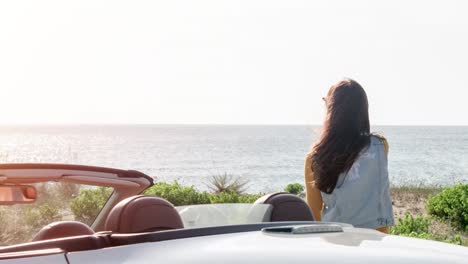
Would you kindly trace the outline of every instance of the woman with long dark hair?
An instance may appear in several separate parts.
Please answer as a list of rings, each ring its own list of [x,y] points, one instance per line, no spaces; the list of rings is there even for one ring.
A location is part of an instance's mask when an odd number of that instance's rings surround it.
[[[389,190],[389,184],[387,164],[388,144],[385,138],[370,133],[367,95],[362,87],[355,80],[345,79],[332,86],[324,99],[327,111],[326,118],[320,138],[307,156],[305,164],[305,177],[307,200],[316,220],[321,221],[350,223],[356,227],[372,228],[388,233],[388,227],[394,224],[392,205]]]

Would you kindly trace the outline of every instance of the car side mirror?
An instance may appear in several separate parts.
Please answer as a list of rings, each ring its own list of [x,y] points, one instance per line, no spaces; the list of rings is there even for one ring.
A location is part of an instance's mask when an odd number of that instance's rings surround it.
[[[0,205],[10,205],[17,204],[32,203],[36,200],[37,196],[37,192],[35,186],[25,185],[0,185]]]

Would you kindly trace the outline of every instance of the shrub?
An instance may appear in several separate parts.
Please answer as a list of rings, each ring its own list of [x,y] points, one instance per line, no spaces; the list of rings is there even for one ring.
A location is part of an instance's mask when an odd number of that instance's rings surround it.
[[[455,235],[452,237],[447,237],[443,239],[445,240],[435,239],[437,240],[453,244],[462,245],[464,244],[464,241],[463,241],[461,236],[459,235]]]
[[[285,191],[289,193],[297,195],[303,192],[304,190],[304,186],[302,184],[298,183],[291,183],[286,186],[284,190]]]
[[[427,205],[427,209],[428,213],[440,219],[450,221],[451,224],[456,227],[463,230],[468,230],[468,184],[460,184],[455,186],[443,189],[440,193],[436,195],[429,198]]]
[[[39,212],[41,219],[44,223],[50,223],[56,220],[60,217],[59,212],[59,210],[55,207],[49,205],[49,204],[46,203],[39,206]]]
[[[212,177],[208,183],[207,186],[212,192],[217,193],[221,193],[225,192],[241,194],[245,192],[245,191],[249,182],[248,180],[242,180],[238,177],[234,178],[233,176],[226,173],[223,173],[225,174],[214,176],[212,176]]]
[[[210,202],[213,203],[251,203],[255,202],[258,198],[262,196],[264,194],[240,194],[233,192],[220,192],[222,193],[215,194],[211,194],[210,197]]]
[[[144,195],[157,196],[166,199],[175,206],[216,203],[252,203],[264,194],[242,194],[232,191],[227,191],[215,193],[201,192],[197,191],[193,186],[182,186],[176,180],[172,184],[164,182],[157,183],[144,191]]]
[[[404,236],[422,239],[438,241],[448,243],[459,245],[463,245],[463,241],[460,235],[456,235],[452,236],[436,234],[428,233],[421,233],[411,232],[413,233],[405,234],[400,234],[398,235]]]
[[[100,187],[99,188],[87,189],[81,189],[78,196],[70,201],[70,207],[74,215],[76,220],[87,224],[91,225],[95,218],[99,213],[102,208],[105,204],[112,193],[112,188]]]
[[[40,217],[38,211],[33,208],[29,208],[24,211],[24,220],[27,226],[33,227],[34,228],[39,226],[43,224],[39,223],[40,219]]]
[[[36,207],[32,207],[25,210],[24,214],[24,218],[27,225],[33,227],[39,227],[53,222],[59,219],[60,218],[59,211],[56,207],[52,206],[47,203],[44,203]]]
[[[2,210],[4,209],[0,207],[0,223],[5,223],[6,221],[6,214],[4,210]],[[1,227],[0,225],[0,232],[4,226],[3,224]]]
[[[198,204],[209,204],[210,202],[209,194],[205,192],[199,192],[192,186],[188,187],[180,185],[176,180],[172,184],[168,183],[162,182],[157,183],[144,191],[144,195],[157,196],[165,199],[170,202],[175,206],[189,205]]]
[[[419,215],[415,218],[410,214],[407,211],[403,219],[399,219],[398,223],[394,226],[391,229],[391,234],[398,235],[421,234],[428,233],[429,231],[429,225],[431,224],[431,220],[427,218],[425,218],[420,215]]]
[[[463,245],[463,241],[460,235],[456,235],[452,236],[446,235],[434,234],[429,232],[429,227],[431,224],[431,219],[423,217],[419,215],[415,218],[406,211],[405,218],[399,220],[397,224],[391,228],[391,234],[429,240],[433,240],[460,245]]]
[[[80,192],[80,185],[67,182],[59,182],[55,184],[53,189],[52,190],[54,199],[59,199],[61,203],[65,206],[70,202],[70,200],[78,196]]]

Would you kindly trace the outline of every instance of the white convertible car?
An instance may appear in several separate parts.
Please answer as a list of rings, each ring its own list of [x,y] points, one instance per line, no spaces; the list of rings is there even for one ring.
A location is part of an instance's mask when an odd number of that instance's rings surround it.
[[[138,195],[153,184],[152,178],[140,172],[87,166],[50,164],[2,164],[0,168],[0,263],[203,263],[381,263],[468,263],[468,248],[432,241],[388,235],[372,230],[355,228],[347,224],[314,222],[308,206],[299,198],[293,195],[282,193],[266,195],[253,204],[211,204],[176,207],[162,198]],[[84,195],[88,191],[99,194],[98,198]]]

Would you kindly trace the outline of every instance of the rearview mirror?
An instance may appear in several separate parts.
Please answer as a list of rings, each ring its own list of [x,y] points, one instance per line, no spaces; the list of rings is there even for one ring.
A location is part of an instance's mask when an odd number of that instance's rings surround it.
[[[36,200],[37,196],[37,192],[35,186],[23,185],[0,185],[0,205],[7,205],[27,203],[32,203]]]

